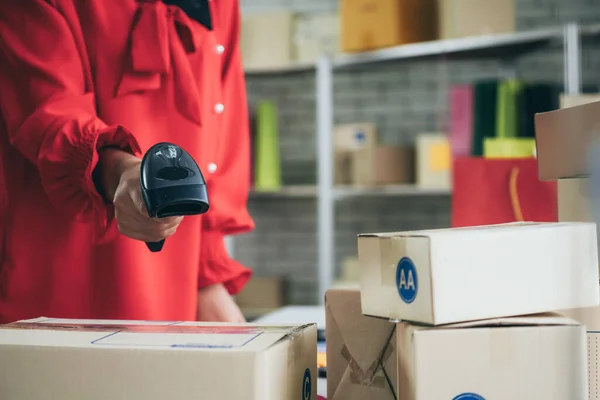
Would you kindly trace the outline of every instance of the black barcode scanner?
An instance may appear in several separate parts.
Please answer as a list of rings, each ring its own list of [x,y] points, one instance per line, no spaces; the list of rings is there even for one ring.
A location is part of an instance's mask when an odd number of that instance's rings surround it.
[[[145,154],[142,160],[140,175],[141,191],[149,216],[153,218],[160,218],[176,216],[196,215],[206,213],[209,208],[208,194],[204,178],[200,169],[195,161],[188,153],[178,146],[171,143],[163,142],[152,146]],[[146,242],[148,248],[153,252],[161,251],[165,240],[158,242]]]

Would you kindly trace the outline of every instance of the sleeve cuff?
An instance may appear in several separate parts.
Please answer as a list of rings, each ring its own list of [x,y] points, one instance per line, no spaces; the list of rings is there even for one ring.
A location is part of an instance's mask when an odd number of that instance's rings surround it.
[[[219,283],[223,284],[230,294],[234,295],[240,292],[252,276],[252,271],[236,261],[230,258],[225,247],[223,234],[209,231],[204,231],[202,235],[202,246],[198,285],[198,289]]]
[[[51,148],[46,152],[41,152],[38,162],[39,169],[43,184],[50,200],[58,209],[67,211],[77,222],[94,223],[97,227],[97,240],[102,241],[110,227],[114,217],[114,211],[112,207],[101,195],[97,190],[92,174],[99,160],[98,150],[105,147],[117,148],[139,156],[141,152],[139,145],[133,135],[122,127],[107,127],[96,120],[81,128],[80,134],[67,137],[63,136],[65,142],[72,141],[76,136],[79,140],[74,143],[55,143],[56,149]]]

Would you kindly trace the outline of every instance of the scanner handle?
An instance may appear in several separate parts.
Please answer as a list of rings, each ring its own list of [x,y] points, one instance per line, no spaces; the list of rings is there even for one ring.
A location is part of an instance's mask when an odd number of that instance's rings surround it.
[[[162,249],[165,242],[165,239],[162,240],[157,242],[146,242],[146,244],[148,248],[151,252],[160,252]]]

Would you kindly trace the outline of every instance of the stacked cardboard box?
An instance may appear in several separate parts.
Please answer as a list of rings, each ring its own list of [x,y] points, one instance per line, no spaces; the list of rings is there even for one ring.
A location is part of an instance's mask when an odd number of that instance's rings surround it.
[[[478,400],[487,399],[587,399],[588,391],[585,328],[576,322],[552,311],[598,305],[600,301],[597,261],[598,253],[595,223],[517,223],[480,227],[358,235],[358,252],[361,271],[360,290],[344,289],[331,290],[326,294],[328,386],[328,400],[377,399],[417,400],[428,399]]]
[[[240,39],[243,62],[246,69],[272,69],[285,68],[295,64],[313,63],[322,55],[334,56],[340,53],[340,25],[338,13],[317,13],[303,14],[286,11],[272,11],[246,14],[242,18]]]
[[[536,115],[536,136],[540,180],[558,180],[558,213],[559,221],[588,221],[593,222],[598,214],[594,207],[593,198],[589,180],[591,159],[589,151],[600,134],[600,95],[586,95],[570,96],[566,95],[561,98],[561,110]],[[600,326],[600,307],[566,310],[561,313],[587,326],[588,335],[588,374],[590,399],[596,399],[600,394],[600,371],[598,359],[598,330]]]
[[[373,186],[391,184],[409,183],[413,181],[414,151],[406,146],[395,146],[383,145],[379,143],[377,130],[374,124],[368,123],[349,124],[337,125],[334,132],[335,165],[334,166],[336,185]]]

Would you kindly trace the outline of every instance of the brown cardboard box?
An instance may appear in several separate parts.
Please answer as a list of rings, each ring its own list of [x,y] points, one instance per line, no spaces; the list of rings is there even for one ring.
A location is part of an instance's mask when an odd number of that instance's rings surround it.
[[[236,302],[243,312],[246,318],[253,318],[275,310],[284,306],[284,279],[277,277],[253,277],[236,297]]]
[[[587,331],[588,361],[588,377],[589,387],[588,391],[589,395],[589,400],[600,399],[600,365],[598,355],[600,351],[600,307],[590,307],[578,309],[563,310],[558,313],[585,325]]]
[[[476,320],[538,313],[570,308],[587,307],[600,304],[597,237],[596,224],[581,222],[564,222],[560,223],[515,223],[461,228],[381,233],[363,233],[358,236],[358,254],[361,271],[362,314],[434,325],[442,325]]]
[[[588,178],[573,178],[569,179],[558,179],[557,184],[558,210],[558,220],[568,222],[572,221],[579,222],[595,222],[591,204],[589,184]],[[581,95],[575,96],[563,95],[561,98],[561,108],[573,107],[600,100],[600,95]],[[597,236],[600,240],[600,231]]]
[[[367,186],[408,183],[413,182],[414,161],[413,150],[405,146],[378,146],[371,148],[366,148],[352,152],[350,157],[351,159],[350,163],[352,172],[352,184],[360,186]]]
[[[293,61],[294,54],[293,45],[293,37],[295,14],[288,12],[277,11],[261,13],[250,14],[242,16],[240,43],[244,67],[248,69],[280,68],[290,65]]]
[[[327,359],[327,400],[422,400],[443,399],[466,400],[497,399],[587,400],[587,366],[585,329],[574,321],[552,314],[507,318],[438,327],[417,326],[402,322],[394,323],[387,320],[363,316],[361,312],[359,290],[333,289],[326,293]]]
[[[378,142],[378,135],[375,125],[370,123],[356,123],[352,124],[343,124],[335,126],[334,131],[334,180],[335,184],[340,185],[350,184],[352,180],[351,156],[353,151],[368,148],[372,148],[376,146]]]
[[[515,31],[515,0],[443,0],[439,2],[439,30],[441,39],[448,39],[492,34],[509,33]]]
[[[292,400],[316,397],[316,370],[317,330],[314,324],[302,326],[263,326],[248,324],[241,325],[216,323],[83,320],[65,320],[42,318],[0,326],[0,397],[4,400],[97,400],[116,399],[139,400],[188,400],[194,398],[240,400]]]
[[[433,40],[437,39],[437,0],[340,0],[341,29],[342,41],[342,50],[346,52],[358,52],[417,42]]]
[[[536,140],[538,167],[540,180],[554,180],[558,179],[583,177],[588,175],[588,155],[590,147],[597,138],[600,131],[600,95],[588,95],[588,98],[582,97],[578,100],[571,100],[579,103],[583,102],[596,101],[591,103],[570,107],[568,102],[563,101],[564,105],[568,107],[560,110],[536,114],[535,118]]]
[[[432,134],[421,134],[416,137],[416,181],[419,186],[441,188],[451,188],[451,153],[450,144],[447,136],[443,134],[434,133]]]

